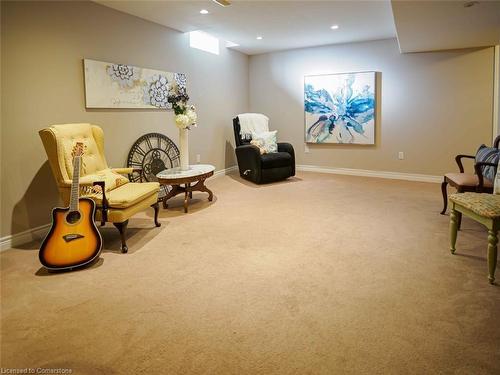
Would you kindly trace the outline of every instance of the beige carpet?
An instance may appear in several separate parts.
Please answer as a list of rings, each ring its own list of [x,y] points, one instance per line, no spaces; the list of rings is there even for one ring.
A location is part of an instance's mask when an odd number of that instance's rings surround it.
[[[36,244],[1,253],[2,341],[2,367],[72,368],[74,374],[492,374],[500,374],[500,287],[487,284],[486,233],[481,226],[465,218],[454,257],[448,251],[448,216],[441,216],[440,185],[301,172],[296,178],[280,183],[258,187],[230,175],[208,181],[217,198],[207,203],[205,194],[197,193],[189,214],[182,213],[180,199],[161,214],[162,228],[152,228],[151,211],[132,219],[128,255],[120,254],[118,237],[113,227],[104,230],[105,249],[98,264],[84,271],[48,275],[38,264]]]

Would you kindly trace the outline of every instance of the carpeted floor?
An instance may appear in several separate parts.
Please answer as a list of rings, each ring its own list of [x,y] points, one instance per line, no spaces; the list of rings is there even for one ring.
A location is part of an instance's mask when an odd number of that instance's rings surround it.
[[[93,267],[73,273],[49,274],[39,267],[36,244],[1,252],[2,333],[1,362],[3,367],[72,368],[74,374],[500,374],[500,287],[488,285],[486,256],[487,234],[481,226],[465,217],[454,257],[448,251],[448,216],[441,216],[440,185],[347,176],[301,173],[296,178],[277,184],[256,186],[229,175],[208,182],[217,197],[210,204],[205,194],[195,193],[190,213],[183,214],[179,197],[169,210],[161,212],[162,228],[152,228],[152,210],[130,221],[129,255],[118,252],[119,239],[113,226],[103,230],[105,245],[100,261]]]

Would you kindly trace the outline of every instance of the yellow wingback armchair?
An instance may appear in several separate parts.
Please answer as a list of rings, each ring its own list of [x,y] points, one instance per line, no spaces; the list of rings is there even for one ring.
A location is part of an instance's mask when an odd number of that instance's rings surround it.
[[[80,177],[80,186],[81,196],[91,197],[97,204],[96,219],[103,225],[107,222],[112,222],[120,232],[122,244],[122,252],[127,252],[128,248],[126,244],[126,230],[129,218],[136,213],[152,206],[155,211],[154,223],[159,228],[158,215],[159,208],[158,201],[159,184],[157,182],[133,183],[123,176],[137,170],[130,168],[109,168],[104,154],[104,137],[102,129],[98,126],[86,123],[54,125],[39,131],[52,170],[62,199],[65,205],[69,204],[73,167],[72,149],[77,142],[82,142],[84,149]]]

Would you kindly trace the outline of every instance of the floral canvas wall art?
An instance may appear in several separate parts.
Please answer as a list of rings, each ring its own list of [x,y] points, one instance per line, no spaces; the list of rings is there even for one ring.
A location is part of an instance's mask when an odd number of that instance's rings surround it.
[[[314,143],[375,144],[375,110],[376,106],[375,89],[375,72],[359,72],[336,74],[306,76],[304,82],[305,135],[306,142]]]
[[[186,76],[182,73],[173,73],[128,65],[111,63],[85,59],[84,63],[86,108],[149,108],[172,109],[172,104],[167,101],[169,91],[173,88],[186,90]]]

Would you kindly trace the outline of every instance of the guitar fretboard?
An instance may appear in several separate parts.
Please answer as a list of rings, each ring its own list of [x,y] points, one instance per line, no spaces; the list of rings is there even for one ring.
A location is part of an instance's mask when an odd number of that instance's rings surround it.
[[[81,157],[79,156],[75,156],[73,160],[73,174],[71,190],[70,203],[70,211],[78,211],[79,193],[79,181],[80,167],[80,163]]]

